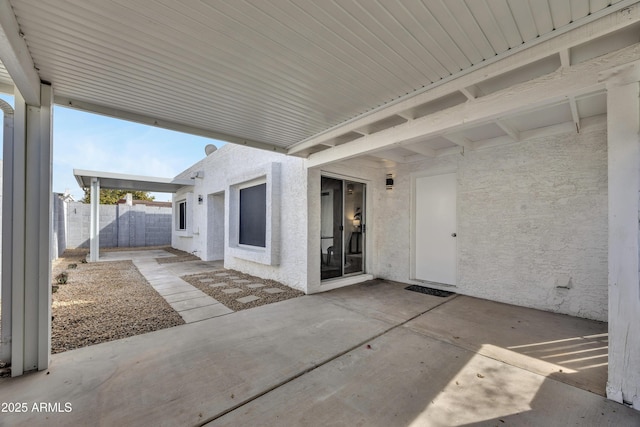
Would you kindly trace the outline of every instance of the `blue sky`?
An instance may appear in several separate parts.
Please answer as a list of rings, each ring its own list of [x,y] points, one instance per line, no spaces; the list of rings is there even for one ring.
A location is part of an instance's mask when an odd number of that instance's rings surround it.
[[[56,106],[54,110],[53,137],[53,192],[63,192],[68,189],[77,201],[83,197],[83,192],[78,185],[73,175],[73,169],[82,169],[172,178],[199,160],[205,157],[204,148],[207,144],[214,144],[219,147],[225,144],[220,141],[166,130]],[[157,200],[171,200],[171,194],[153,193]],[[0,98],[13,105],[13,97],[0,94]]]

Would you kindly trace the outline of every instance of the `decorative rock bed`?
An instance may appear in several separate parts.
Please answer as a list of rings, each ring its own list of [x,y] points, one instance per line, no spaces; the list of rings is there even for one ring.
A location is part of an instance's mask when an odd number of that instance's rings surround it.
[[[289,299],[305,295],[302,291],[296,290],[275,281],[258,278],[232,270],[219,270],[206,273],[185,276],[181,278],[201,290],[234,311],[239,311]]]
[[[184,324],[182,319],[157,292],[153,289],[130,261],[122,261],[91,263],[80,262],[87,254],[87,250],[69,250],[53,263],[53,278],[66,271],[67,275],[66,283],[56,283],[58,289],[52,296],[52,353],[59,353],[64,351]],[[77,264],[74,269],[67,269],[71,263]]]

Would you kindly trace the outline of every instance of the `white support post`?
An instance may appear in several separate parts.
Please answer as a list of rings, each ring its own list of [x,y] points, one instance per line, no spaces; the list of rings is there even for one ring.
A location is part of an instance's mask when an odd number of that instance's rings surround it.
[[[607,80],[608,183],[609,215],[609,293],[608,314],[609,340],[607,398],[631,405],[640,411],[640,289],[639,264],[640,250],[639,244],[640,232],[638,217],[640,210],[639,198],[640,186],[640,84],[640,67],[636,64],[613,72]]]
[[[11,172],[5,172],[6,187],[10,192],[11,238],[3,245],[11,248],[12,321],[11,369],[12,376],[22,375],[26,371],[47,369],[50,360],[51,308],[51,226],[52,122],[52,108],[53,94],[51,86],[42,84],[40,88],[41,105],[37,106],[28,105],[19,91],[15,91],[15,104],[14,137],[10,148],[5,148],[5,166]]]
[[[14,111],[12,107],[0,99],[0,106],[4,113],[3,126],[3,174],[2,227],[2,288],[1,292],[2,298],[2,324],[0,340],[0,360],[6,363],[11,363],[12,302],[12,243],[13,239],[12,226],[12,208],[13,198],[12,194],[13,156],[13,143]]]
[[[12,218],[11,263],[12,309],[12,343],[11,368],[12,376],[22,375],[24,371],[25,309],[25,280],[24,276],[25,268],[24,249],[25,243],[24,239],[25,223],[25,156],[27,112],[27,104],[17,90],[15,96],[14,135],[11,152],[12,157],[3,159],[4,167],[11,168],[11,176],[4,175],[11,186],[11,214]],[[11,162],[10,166],[5,162]]]
[[[97,262],[99,259],[99,212],[100,186],[99,179],[94,177],[91,181],[90,196],[91,200],[90,213],[90,262]]]
[[[27,151],[27,214],[34,216],[28,224],[26,236],[27,240],[33,239],[39,245],[27,245],[26,259],[28,267],[26,271],[26,281],[28,286],[33,289],[32,293],[37,296],[38,305],[37,310],[37,346],[33,357],[37,357],[37,366],[39,370],[48,368],[50,356],[51,342],[51,259],[52,223],[52,182],[53,138],[52,134],[53,124],[53,91],[51,85],[41,85],[41,106],[37,108],[34,126],[36,130],[35,136],[28,139]],[[28,262],[34,260],[33,264]]]

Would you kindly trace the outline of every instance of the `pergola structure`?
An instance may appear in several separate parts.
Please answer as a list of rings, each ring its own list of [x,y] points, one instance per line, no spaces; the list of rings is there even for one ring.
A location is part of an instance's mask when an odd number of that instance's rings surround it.
[[[159,192],[174,193],[182,187],[193,185],[190,180],[143,176],[136,175],[74,169],[73,173],[77,181],[81,188],[89,188],[91,193],[90,226],[90,261],[94,262],[99,260],[99,198],[101,188],[118,190]]]
[[[3,281],[11,282],[13,311],[11,356],[12,374],[48,367],[50,330],[48,249],[51,178],[51,112],[54,104],[306,158],[309,169],[348,159],[379,168],[515,142],[546,133],[577,131],[606,119],[608,135],[609,259],[609,398],[640,408],[640,305],[638,199],[640,188],[640,37],[640,5],[634,0],[525,1],[505,0],[412,2],[397,0],[318,2],[306,0],[263,2],[210,1],[179,3],[163,0],[124,2],[44,2],[33,0],[0,0],[0,89],[15,96],[13,137],[5,141],[3,254]]]

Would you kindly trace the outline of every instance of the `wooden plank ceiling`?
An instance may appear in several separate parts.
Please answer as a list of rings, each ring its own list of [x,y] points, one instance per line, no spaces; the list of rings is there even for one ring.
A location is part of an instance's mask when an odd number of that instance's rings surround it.
[[[445,79],[450,79],[537,42],[540,39],[621,8],[623,0],[420,0],[339,0],[328,2],[313,0],[99,0],[9,0],[41,79],[53,83],[57,99],[70,100],[217,132],[286,149],[338,125],[425,90]],[[485,129],[486,134],[510,132],[504,123],[497,128]],[[7,73],[0,66],[0,85],[11,83]],[[491,82],[486,82],[484,90],[491,90]]]

